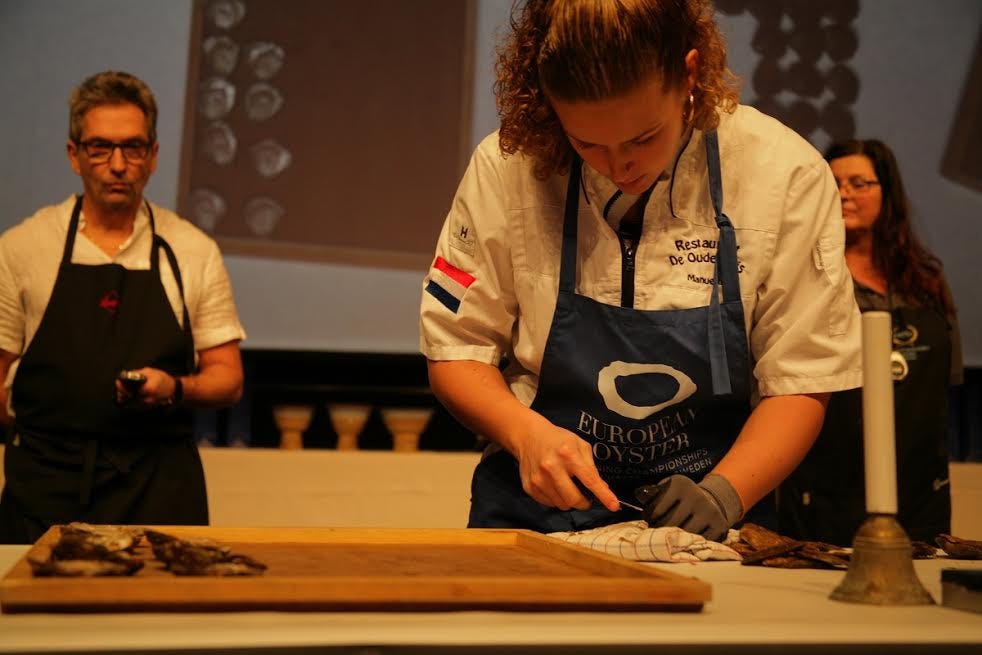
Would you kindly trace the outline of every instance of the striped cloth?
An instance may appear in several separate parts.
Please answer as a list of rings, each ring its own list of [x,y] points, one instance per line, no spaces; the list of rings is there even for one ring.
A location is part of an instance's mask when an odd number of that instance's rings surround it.
[[[677,527],[650,528],[644,520],[617,523],[584,531],[556,532],[547,535],[566,542],[583,546],[630,560],[650,562],[688,562],[714,560],[741,560],[739,553],[724,544],[708,540],[700,535],[687,532]]]

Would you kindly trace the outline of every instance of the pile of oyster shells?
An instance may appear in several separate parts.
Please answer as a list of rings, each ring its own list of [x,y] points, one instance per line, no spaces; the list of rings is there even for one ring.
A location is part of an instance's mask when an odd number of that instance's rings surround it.
[[[125,526],[98,526],[76,522],[61,526],[59,539],[52,547],[46,560],[28,556],[28,561],[35,576],[91,577],[96,576],[132,576],[144,567],[146,562],[136,551],[145,537],[156,559],[161,562],[166,570],[181,576],[237,576],[261,574],[267,566],[245,555],[235,553],[228,547],[207,539],[182,539],[154,530]]]

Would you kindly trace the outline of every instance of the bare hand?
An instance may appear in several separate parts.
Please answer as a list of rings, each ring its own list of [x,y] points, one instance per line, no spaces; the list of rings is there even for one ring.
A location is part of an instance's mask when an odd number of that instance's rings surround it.
[[[564,510],[574,509],[585,510],[591,506],[591,502],[582,492],[573,479],[577,480],[611,511],[619,511],[620,505],[615,495],[601,478],[594,462],[592,450],[588,443],[571,432],[556,426],[543,419],[534,429],[528,431],[523,441],[519,444],[517,455],[523,488],[533,499],[542,504]]]
[[[115,380],[117,399],[120,403],[146,408],[170,404],[174,396],[177,384],[175,378],[169,374],[159,369],[144,367],[133,371],[145,375],[146,380],[135,394],[128,392],[120,380]]]

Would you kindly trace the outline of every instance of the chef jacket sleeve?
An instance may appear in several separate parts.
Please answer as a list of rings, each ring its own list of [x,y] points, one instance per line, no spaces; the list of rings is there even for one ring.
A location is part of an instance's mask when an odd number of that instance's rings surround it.
[[[200,263],[201,268],[197,273],[200,277],[200,283],[194,286],[199,291],[189,304],[189,311],[196,352],[245,338],[245,333],[240,323],[234,301],[231,283],[217,244],[209,240],[207,252]]]
[[[23,347],[25,332],[25,325],[26,315],[21,300],[18,284],[19,277],[11,268],[12,263],[7,251],[9,244],[7,240],[0,238],[0,349],[19,355]]]
[[[429,360],[473,360],[497,366],[504,353],[509,352],[517,311],[513,272],[508,235],[509,212],[502,182],[502,159],[497,150],[497,138],[488,137],[476,150],[461,181],[440,235],[435,255],[423,284],[420,317],[420,350]]]
[[[845,233],[838,190],[830,170],[822,159],[794,170],[785,195],[781,226],[771,267],[759,288],[750,337],[752,351],[756,362],[754,371],[762,396],[828,392],[852,388],[861,385],[861,331],[860,314],[854,298],[852,281],[844,260]]]

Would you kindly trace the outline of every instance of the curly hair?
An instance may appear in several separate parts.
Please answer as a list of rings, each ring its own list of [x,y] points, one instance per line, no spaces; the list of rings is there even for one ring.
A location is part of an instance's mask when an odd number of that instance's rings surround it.
[[[861,140],[856,139],[832,144],[823,155],[827,161],[853,155],[866,156],[871,162],[882,192],[882,204],[880,212],[872,227],[872,257],[874,266],[885,278],[891,292],[897,293],[913,304],[934,308],[952,318],[955,314],[954,302],[943,281],[943,268],[939,259],[924,247],[913,231],[908,201],[896,159],[889,147],[877,139]]]
[[[693,97],[692,125],[702,130],[715,128],[719,121],[718,110],[732,112],[738,103],[738,80],[727,67],[725,44],[715,21],[714,10],[709,0],[527,0],[519,11],[520,0],[516,0],[511,16],[511,34],[497,51],[495,94],[501,122],[499,132],[500,147],[505,156],[520,152],[535,159],[535,175],[540,179],[567,170],[574,153],[546,94],[568,101],[593,101],[624,95],[658,74],[667,89],[681,89],[686,79],[685,55],[694,48],[699,54],[699,67]]]
[[[69,101],[70,114],[69,121],[69,138],[76,143],[81,139],[84,115],[92,108],[101,105],[124,104],[133,104],[143,112],[147,122],[148,138],[151,143],[156,142],[157,105],[150,89],[142,80],[128,73],[113,71],[105,71],[91,76],[83,81],[79,86],[73,89]]]

